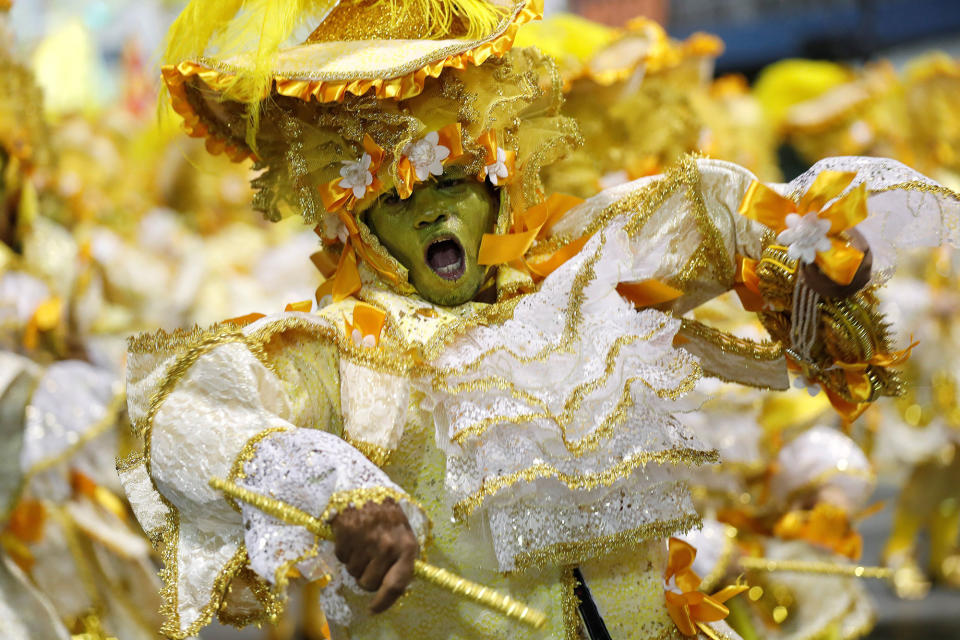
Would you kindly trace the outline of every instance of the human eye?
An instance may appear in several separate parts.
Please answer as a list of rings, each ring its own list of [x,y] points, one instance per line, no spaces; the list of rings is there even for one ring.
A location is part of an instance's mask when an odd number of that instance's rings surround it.
[[[462,178],[458,177],[448,177],[442,176],[437,179],[437,187],[442,190],[447,191],[456,191],[462,186],[463,182]]]
[[[400,204],[402,201],[395,189],[389,192],[385,193],[380,196],[380,204],[390,207],[392,207]]]

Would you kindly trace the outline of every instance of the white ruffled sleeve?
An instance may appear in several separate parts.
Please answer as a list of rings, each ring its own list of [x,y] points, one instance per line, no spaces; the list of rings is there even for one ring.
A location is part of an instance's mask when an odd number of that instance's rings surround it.
[[[298,527],[285,525],[231,501],[208,485],[212,477],[243,483],[249,488],[308,510],[312,515],[329,517],[350,502],[362,502],[358,491],[391,497],[404,504],[405,494],[359,452],[337,436],[310,427],[337,429],[331,397],[297,376],[336,377],[336,371],[321,373],[315,370],[337,364],[311,355],[322,351],[299,343],[296,334],[285,343],[268,325],[275,319],[288,320],[294,314],[284,314],[238,330],[222,329],[189,336],[144,339],[128,358],[128,395],[131,420],[146,435],[143,457],[120,464],[121,479],[138,519],[162,555],[166,621],[163,632],[174,638],[191,638],[217,614],[221,620],[244,625],[264,620],[282,607],[285,569],[296,563],[302,574],[312,578],[329,573],[330,554],[307,560],[315,538]],[[412,525],[423,530],[426,520],[417,510],[407,506]],[[333,424],[318,424],[317,416],[327,416]],[[270,344],[264,335],[273,336],[278,341]]]

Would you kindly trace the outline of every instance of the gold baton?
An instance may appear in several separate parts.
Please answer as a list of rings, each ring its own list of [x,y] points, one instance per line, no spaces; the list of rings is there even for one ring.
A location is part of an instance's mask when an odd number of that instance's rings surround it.
[[[414,573],[418,577],[537,629],[542,628],[547,620],[545,614],[493,589],[468,580],[446,570],[419,560],[415,560]],[[246,489],[226,480],[214,477],[209,480],[210,486],[232,498],[248,503],[267,514],[289,524],[301,526],[324,540],[333,540],[333,534],[329,525],[292,505]]]
[[[883,567],[861,566],[818,561],[778,560],[766,558],[744,557],[739,560],[740,566],[745,569],[769,572],[788,572],[851,577],[879,579],[883,580],[892,578],[893,570]]]

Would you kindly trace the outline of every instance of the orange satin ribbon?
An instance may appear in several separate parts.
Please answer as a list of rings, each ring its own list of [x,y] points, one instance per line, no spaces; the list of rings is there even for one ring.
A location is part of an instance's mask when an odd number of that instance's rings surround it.
[[[682,634],[688,636],[696,636],[698,629],[711,637],[716,634],[705,623],[723,620],[729,615],[729,610],[723,603],[748,589],[746,585],[734,585],[728,586],[711,595],[698,591],[702,579],[691,569],[696,555],[696,549],[688,543],[676,538],[669,538],[669,560],[664,580],[675,579],[675,583],[682,593],[666,591],[665,596],[668,612]]]
[[[22,339],[24,349],[31,350],[37,347],[40,333],[54,329],[60,321],[63,311],[63,303],[59,297],[54,296],[39,304],[27,322]]]
[[[331,296],[334,302],[338,302],[356,293],[362,286],[357,261],[357,257],[350,238],[347,242],[342,251],[335,273],[318,287],[316,294],[318,303],[327,295]]]
[[[853,560],[858,560],[862,552],[863,540],[861,535],[852,528],[850,519],[845,511],[829,503],[819,503],[811,510],[798,510],[789,512],[779,519],[773,529],[774,536],[786,540],[802,540],[827,549]]]
[[[341,209],[351,210],[358,200],[352,190],[339,185],[343,178],[339,176],[333,180],[318,187],[322,201],[327,211],[336,212]],[[366,194],[377,191],[382,187],[377,175],[386,152],[373,141],[369,134],[364,134],[363,149],[371,158],[371,163],[368,170],[373,177],[372,183],[366,187]]]
[[[451,153],[441,162],[444,166],[463,156],[461,123],[453,123],[438,130],[438,144],[447,148]],[[415,169],[407,156],[402,156],[397,164],[397,173],[399,180],[396,184],[397,193],[401,199],[409,198],[412,194],[414,185],[419,181],[416,176]]]
[[[284,311],[287,312],[308,312],[312,309],[313,301],[309,300],[305,300],[286,304]]]
[[[758,221],[778,233],[787,229],[786,218],[789,214],[805,215],[815,211],[818,218],[829,221],[831,225],[827,235],[832,247],[828,251],[817,252],[816,263],[830,279],[844,286],[851,283],[864,258],[864,254],[839,237],[839,233],[853,228],[868,216],[866,185],[861,184],[840,197],[856,177],[856,172],[823,171],[819,175],[798,204],[758,181],[754,181],[748,189],[739,208],[739,213],[750,219]],[[828,208],[823,209],[830,200],[835,200]]]
[[[631,302],[638,308],[645,308],[671,302],[681,297],[684,292],[656,279],[650,279],[633,283],[621,283],[617,286],[617,290],[620,295]]]
[[[584,236],[566,245],[546,258],[535,262],[526,261],[524,257],[536,240],[548,234],[553,225],[572,208],[582,203],[584,200],[568,195],[555,193],[542,202],[532,207],[515,217],[510,233],[501,235],[495,234],[484,234],[478,254],[478,264],[483,265],[510,264],[525,269],[541,280],[579,252],[590,237]]]
[[[386,319],[386,313],[381,309],[367,303],[359,302],[354,305],[352,321],[344,318],[347,336],[352,336],[354,330],[358,330],[362,337],[373,336],[376,345],[378,345]]]
[[[497,142],[495,130],[490,129],[479,136],[476,141],[485,151],[484,166],[477,175],[478,179],[482,181],[487,177],[485,167],[497,163],[497,151],[499,147]],[[498,178],[497,186],[509,184],[514,178],[516,171],[516,152],[512,150],[505,150],[505,158],[504,162],[508,171],[508,176],[505,178]]]
[[[71,469],[69,475],[70,486],[75,496],[84,496],[122,520],[126,520],[127,516],[126,506],[122,500],[107,488],[99,485],[90,477],[77,469]]]
[[[765,308],[765,301],[759,287],[760,280],[756,271],[759,261],[742,256],[737,256],[737,264],[734,285],[734,289],[739,298],[744,309],[751,312],[759,312]]]
[[[913,342],[906,349],[890,354],[875,354],[868,362],[848,363],[840,361],[835,362],[835,366],[843,369],[849,393],[854,402],[857,406],[868,404],[872,393],[872,386],[866,370],[871,366],[886,367],[897,366],[907,361],[918,342]],[[858,410],[857,418],[864,410]]]
[[[254,312],[225,320],[224,323],[232,324],[238,327],[243,327],[267,316],[262,313]]]

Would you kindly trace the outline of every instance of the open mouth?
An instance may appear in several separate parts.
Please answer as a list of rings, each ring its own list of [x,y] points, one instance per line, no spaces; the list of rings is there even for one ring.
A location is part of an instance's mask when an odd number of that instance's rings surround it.
[[[439,277],[451,281],[459,279],[465,273],[465,253],[460,243],[454,237],[445,237],[432,241],[426,249],[425,258],[428,265]]]

